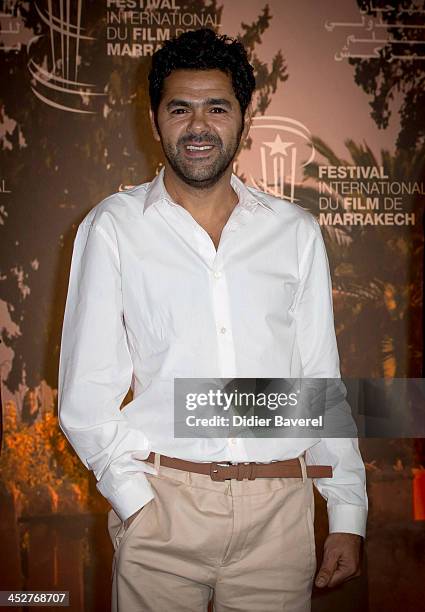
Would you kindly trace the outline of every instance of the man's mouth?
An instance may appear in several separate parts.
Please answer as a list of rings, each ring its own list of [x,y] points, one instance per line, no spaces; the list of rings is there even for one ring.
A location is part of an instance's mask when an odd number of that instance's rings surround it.
[[[214,147],[213,146],[213,145],[188,145],[185,147],[189,150],[199,151],[204,150],[208,150]]]
[[[212,149],[215,147],[211,144],[189,144],[184,146],[185,152],[188,157],[207,157]]]

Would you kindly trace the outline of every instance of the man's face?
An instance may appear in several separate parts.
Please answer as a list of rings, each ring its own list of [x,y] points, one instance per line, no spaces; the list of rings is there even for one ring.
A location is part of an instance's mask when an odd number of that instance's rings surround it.
[[[175,70],[164,81],[163,92],[158,111],[158,130],[150,113],[155,139],[161,142],[166,159],[177,176],[188,185],[201,189],[210,187],[215,184],[229,167],[237,153],[242,136],[246,136],[249,126],[249,115],[247,111],[244,130],[239,103],[234,93],[230,77],[221,70]]]

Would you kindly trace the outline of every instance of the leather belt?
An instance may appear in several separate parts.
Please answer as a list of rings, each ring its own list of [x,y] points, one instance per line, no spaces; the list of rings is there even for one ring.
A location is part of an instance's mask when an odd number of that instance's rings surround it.
[[[209,475],[213,481],[222,481],[229,479],[244,480],[242,479],[254,480],[257,478],[302,478],[302,472],[300,460],[298,458],[264,464],[255,462],[232,463],[228,462],[194,462],[177,458],[160,455],[160,465],[180,470],[202,474]],[[332,466],[308,465],[306,468],[306,474],[308,478],[332,478]],[[151,463],[154,463],[155,453],[151,452],[146,460]]]

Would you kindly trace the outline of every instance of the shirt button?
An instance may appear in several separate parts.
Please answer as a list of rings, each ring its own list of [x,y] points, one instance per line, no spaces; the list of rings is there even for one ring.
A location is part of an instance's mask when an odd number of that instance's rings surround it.
[[[222,272],[216,271],[214,273],[214,278],[218,279],[221,278],[222,274],[220,273]]]
[[[224,327],[221,327],[220,332],[221,334],[225,334],[227,331],[228,330]]]

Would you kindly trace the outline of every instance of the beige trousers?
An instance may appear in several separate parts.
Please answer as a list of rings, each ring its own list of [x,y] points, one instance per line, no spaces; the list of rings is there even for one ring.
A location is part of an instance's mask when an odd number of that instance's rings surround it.
[[[311,591],[316,567],[314,532],[314,501],[311,478],[266,478],[253,480],[216,482],[206,475],[191,473],[160,466],[157,475],[146,474],[156,497],[145,505],[127,529],[112,508],[108,515],[108,530],[115,549],[112,574],[112,612],[205,612],[212,597],[214,612],[306,612],[310,610]]]

